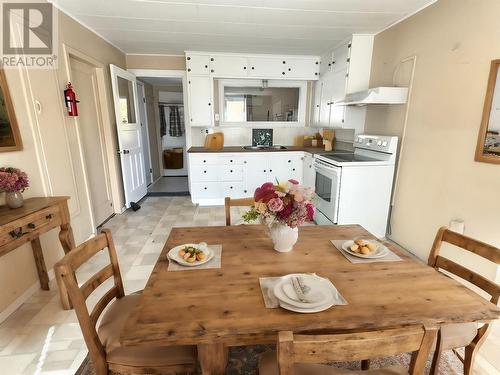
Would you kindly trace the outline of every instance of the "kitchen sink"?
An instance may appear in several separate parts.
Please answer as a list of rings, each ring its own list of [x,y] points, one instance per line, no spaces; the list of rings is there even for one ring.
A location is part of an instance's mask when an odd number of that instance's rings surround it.
[[[288,148],[285,146],[278,145],[275,145],[271,146],[243,146],[243,149],[248,150],[285,150]]]

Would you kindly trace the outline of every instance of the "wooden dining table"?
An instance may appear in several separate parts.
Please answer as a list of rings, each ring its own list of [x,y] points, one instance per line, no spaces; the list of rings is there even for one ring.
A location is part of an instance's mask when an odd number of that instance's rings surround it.
[[[488,322],[500,318],[500,309],[453,279],[442,274],[389,243],[385,243],[388,248],[401,257],[403,261],[352,264],[331,244],[330,240],[352,239],[357,237],[374,238],[359,225],[335,226],[308,226],[299,228],[299,240],[290,253],[275,252],[264,227],[257,225],[242,226],[173,228],[143,292],[141,300],[126,322],[121,338],[122,345],[140,346],[163,345],[197,345],[200,364],[203,374],[223,374],[228,360],[228,347],[257,344],[275,343],[279,331],[287,330],[310,333],[367,330],[420,324],[435,328],[447,323],[474,322]],[[315,273],[330,280],[347,301],[348,305],[336,306],[322,312],[311,314],[296,313],[279,308],[265,308],[258,278],[282,276],[291,273]],[[221,268],[178,271],[167,271],[168,263],[167,252],[176,245],[200,242],[222,245]]]

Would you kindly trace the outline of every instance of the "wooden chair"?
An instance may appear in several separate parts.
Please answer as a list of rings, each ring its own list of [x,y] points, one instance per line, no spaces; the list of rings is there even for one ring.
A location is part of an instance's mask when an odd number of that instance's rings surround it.
[[[105,375],[110,370],[121,373],[152,374],[195,373],[196,367],[196,348],[189,346],[167,347],[124,347],[120,345],[119,338],[128,317],[141,298],[140,292],[124,296],[124,290],[114,244],[109,230],[103,230],[101,234],[87,241],[69,252],[55,267],[56,271],[65,285],[78,318],[87,347],[97,375]],[[76,270],[93,256],[107,248],[109,255],[110,263],[95,274],[81,286],[78,285],[75,275]],[[86,302],[90,294],[112,276],[113,285],[96,304],[90,314]],[[104,310],[115,297],[116,299],[103,315],[98,329],[96,329],[97,322]]]
[[[442,227],[439,230],[435,238],[428,260],[428,264],[438,270],[443,269],[473,284],[487,293],[491,296],[490,302],[498,304],[500,293],[500,285],[495,283],[476,273],[444,257],[439,254],[442,243],[445,242],[454,245],[484,258],[496,264],[500,264],[500,249]],[[468,375],[472,374],[473,363],[476,355],[485,338],[491,324],[485,324],[480,329],[476,323],[464,323],[462,324],[452,324],[441,327],[438,334],[436,348],[433,359],[431,370],[431,374],[438,374],[439,363],[442,351],[447,350],[465,347],[465,358],[458,356],[464,363],[464,374]]]
[[[231,213],[230,211],[231,207],[240,207],[251,206],[255,203],[253,197],[248,198],[234,199],[229,198],[231,197],[226,197],[225,200],[225,208],[226,226],[230,226],[231,224]]]
[[[336,368],[320,364],[338,361],[356,361],[366,358],[373,358],[393,355],[405,352],[415,352],[410,365],[410,372],[406,367],[398,366],[384,369],[370,370],[370,374],[377,375],[423,374],[428,356],[437,333],[437,329],[425,329],[421,326],[410,326],[412,327],[397,328],[366,332],[339,334],[311,335],[295,335],[289,331],[280,332],[278,336],[277,353],[268,352],[263,355],[259,363],[259,375],[335,375],[362,374],[364,371],[353,371]]]

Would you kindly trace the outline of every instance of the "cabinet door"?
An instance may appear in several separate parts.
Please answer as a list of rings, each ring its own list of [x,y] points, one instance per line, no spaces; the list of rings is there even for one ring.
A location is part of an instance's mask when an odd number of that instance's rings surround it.
[[[286,60],[278,58],[258,57],[253,58],[248,58],[248,75],[253,77],[274,78],[286,76]]]
[[[314,187],[315,185],[315,170],[313,164],[313,158],[311,154],[307,153],[306,153],[304,157],[302,167],[303,165],[303,180],[302,182],[304,186],[309,187]]]
[[[269,172],[269,166],[271,163],[265,155],[257,155],[248,156],[247,160],[248,162],[246,167],[244,176],[245,190],[247,190],[250,197],[254,193],[256,188],[261,186],[264,182],[271,182]]]
[[[330,127],[330,114],[332,97],[334,90],[332,79],[332,72],[327,72],[321,79],[322,84],[320,105],[319,112],[319,127]]]
[[[319,80],[313,83],[313,98],[311,108],[311,126],[319,126],[320,122],[320,110],[321,106],[322,86],[322,82],[323,81]]]
[[[189,111],[190,115],[189,122],[191,126],[204,126],[208,127],[213,126],[212,103],[212,82],[210,77],[198,76],[190,76],[188,81]]]
[[[293,179],[297,181],[302,184],[303,183],[302,172],[303,168],[302,167],[303,160],[301,155],[293,155],[287,158],[288,175],[289,175],[288,179]]]
[[[191,179],[193,182],[218,181],[219,177],[219,167],[215,165],[192,165],[190,171],[191,175]]]
[[[285,73],[287,78],[297,78],[311,80],[317,80],[319,76],[319,57],[318,60],[300,58],[289,58],[285,59],[286,63],[286,69]]]
[[[246,77],[248,74],[248,61],[247,57],[235,56],[215,56],[211,58],[211,74],[215,76],[222,77]]]
[[[349,42],[342,45],[337,48],[333,51],[333,58],[331,70],[334,72],[336,71],[345,69],[348,65],[350,57],[350,53],[351,43],[349,40]]]
[[[210,56],[206,55],[196,55],[186,54],[186,69],[189,75],[209,75],[210,69]]]
[[[347,67],[344,67],[344,69],[335,71],[336,72],[331,73],[331,86],[332,84],[331,101],[332,103],[330,113],[330,126],[337,127],[343,127],[345,119],[345,114],[346,106],[337,106],[333,104],[344,99],[346,94],[347,71]]]

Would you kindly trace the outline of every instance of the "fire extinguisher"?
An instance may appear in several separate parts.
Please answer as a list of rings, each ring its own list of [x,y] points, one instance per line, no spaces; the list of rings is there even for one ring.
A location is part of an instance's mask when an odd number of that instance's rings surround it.
[[[77,103],[79,103],[80,102],[76,99],[76,95],[73,89],[72,85],[70,82],[66,85],[66,89],[64,91],[65,101],[67,108],[69,117],[70,116],[78,116],[78,112]]]

